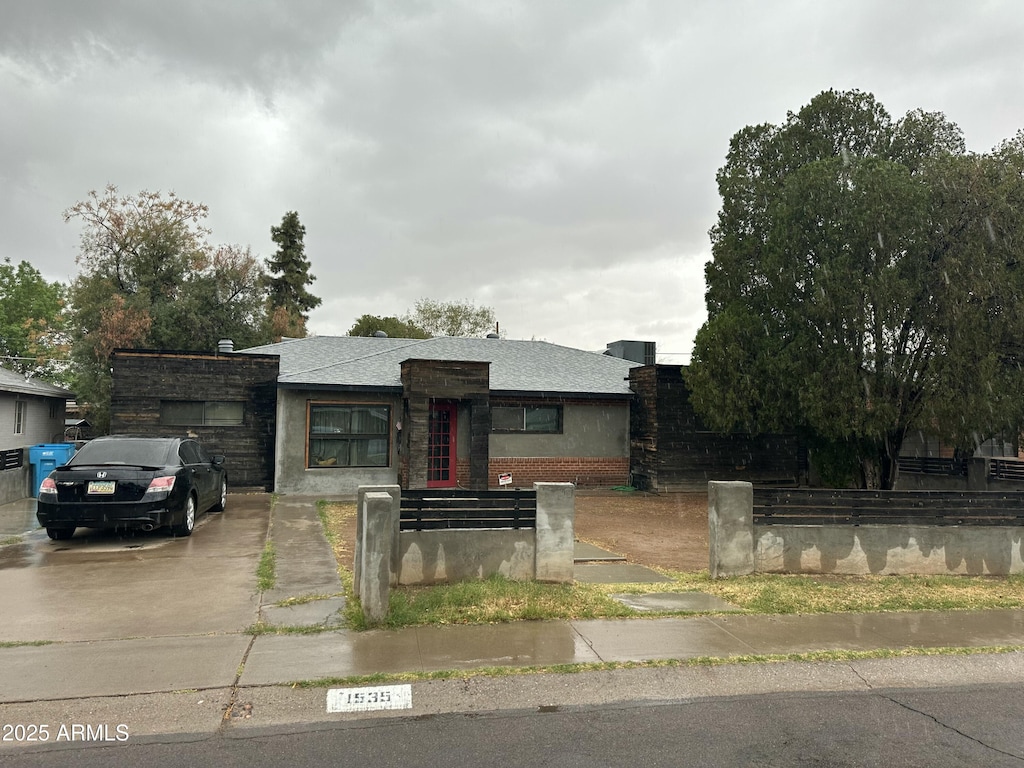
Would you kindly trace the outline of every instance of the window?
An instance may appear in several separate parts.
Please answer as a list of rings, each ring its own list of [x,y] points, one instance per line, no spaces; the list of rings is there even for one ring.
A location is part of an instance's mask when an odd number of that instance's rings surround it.
[[[160,410],[160,423],[166,425],[197,426],[237,426],[243,424],[244,406],[243,402],[217,401],[161,401]]]
[[[317,468],[332,467],[389,467],[390,407],[382,405],[345,405],[309,404],[309,441],[308,466]]]
[[[19,435],[24,434],[25,402],[20,400],[15,402],[14,434]]]
[[[539,406],[496,406],[491,408],[492,432],[516,432],[549,433],[557,434],[562,432],[562,409],[561,405]]]

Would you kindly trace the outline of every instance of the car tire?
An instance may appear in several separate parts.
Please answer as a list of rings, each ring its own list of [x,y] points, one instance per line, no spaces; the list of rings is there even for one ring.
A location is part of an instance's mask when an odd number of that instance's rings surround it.
[[[53,540],[67,540],[72,538],[75,531],[75,527],[47,527],[46,530],[48,537]]]
[[[216,512],[222,512],[226,509],[227,486],[226,478],[221,480],[220,492],[217,503],[212,507],[211,511]]]
[[[191,535],[195,526],[197,504],[194,494],[190,493],[187,498],[185,506],[183,519],[181,523],[171,527],[171,534],[175,537],[187,537]]]

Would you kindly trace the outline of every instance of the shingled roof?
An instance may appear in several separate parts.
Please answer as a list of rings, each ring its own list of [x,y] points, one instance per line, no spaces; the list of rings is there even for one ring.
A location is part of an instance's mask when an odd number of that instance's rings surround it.
[[[69,399],[75,397],[72,392],[63,388],[35,378],[28,379],[22,374],[0,367],[0,391],[29,395]]]
[[[279,386],[287,388],[313,387],[401,391],[401,363],[406,360],[432,360],[490,362],[490,391],[500,393],[574,394],[590,396],[629,396],[628,372],[636,363],[598,353],[569,348],[542,341],[445,337],[421,339],[316,336],[246,349],[242,353],[280,355]]]

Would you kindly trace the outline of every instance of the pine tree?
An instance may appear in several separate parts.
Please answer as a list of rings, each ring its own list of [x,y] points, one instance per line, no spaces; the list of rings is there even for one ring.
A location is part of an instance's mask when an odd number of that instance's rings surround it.
[[[293,211],[285,214],[279,227],[271,227],[272,240],[279,246],[276,254],[266,262],[269,274],[266,280],[268,290],[269,316],[286,317],[289,321],[282,324],[290,330],[289,335],[305,335],[305,323],[308,318],[308,312],[321,304],[321,299],[313,295],[305,288],[316,279],[309,271],[310,263],[305,257],[303,241],[306,229],[300,222],[297,213]]]

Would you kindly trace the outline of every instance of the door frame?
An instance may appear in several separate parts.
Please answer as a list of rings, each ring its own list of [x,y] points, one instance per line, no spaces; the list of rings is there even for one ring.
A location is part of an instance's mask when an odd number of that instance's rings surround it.
[[[458,405],[456,401],[431,400],[429,407],[428,424],[427,454],[426,458],[427,470],[427,488],[452,488],[457,486],[457,417]],[[431,479],[431,474],[434,469],[432,462],[435,457],[431,455],[434,444],[434,438],[435,434],[431,428],[434,422],[434,415],[441,413],[448,413],[448,431],[447,455],[439,454],[438,459],[448,458],[448,477],[444,479]]]

